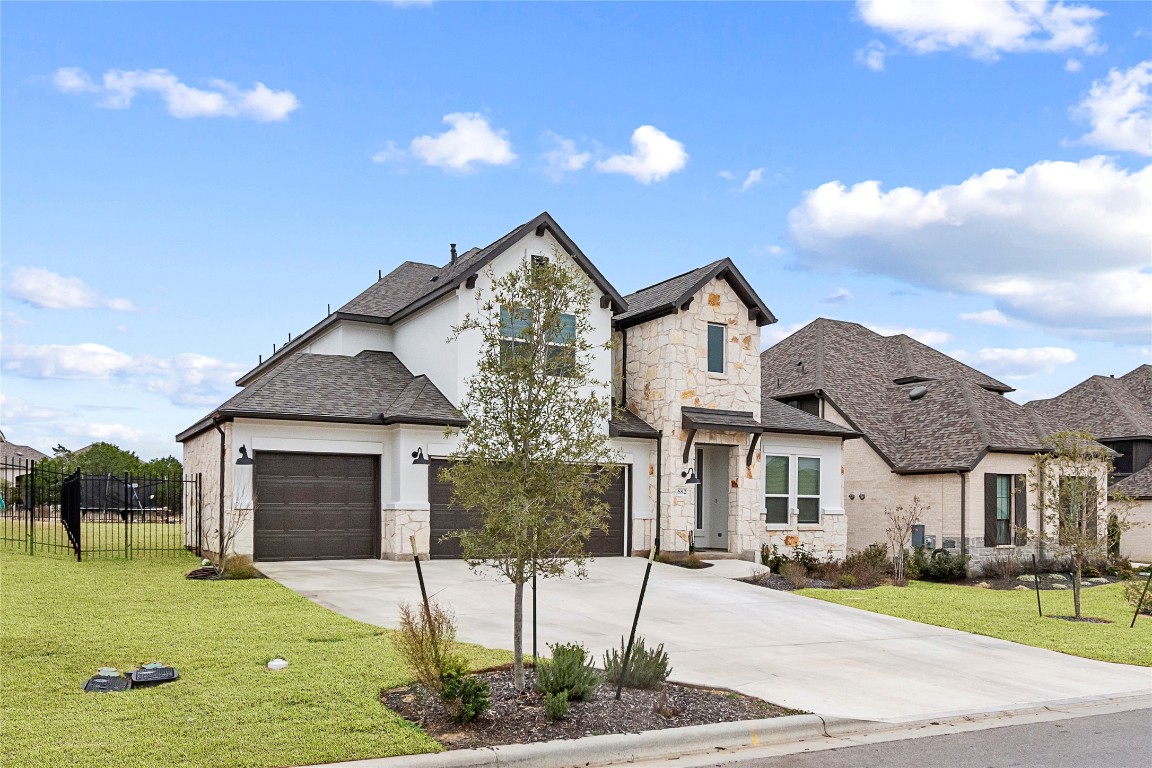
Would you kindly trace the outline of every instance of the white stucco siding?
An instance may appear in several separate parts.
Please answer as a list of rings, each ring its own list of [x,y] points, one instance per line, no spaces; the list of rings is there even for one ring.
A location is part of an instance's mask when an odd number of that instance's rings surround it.
[[[532,231],[515,243],[488,265],[479,271],[474,289],[460,288],[457,323],[469,314],[478,315],[478,296],[490,297],[492,281],[517,269],[525,258],[535,255],[553,258],[558,254],[575,273],[581,277],[592,290],[589,320],[593,331],[588,341],[597,348],[606,345],[612,337],[612,309],[600,307],[601,291],[574,260],[566,253],[550,232],[546,231],[539,237]],[[476,373],[481,347],[481,338],[478,332],[472,331],[461,335],[456,345],[459,368],[455,391],[460,394],[466,392],[468,379]],[[612,378],[612,350],[600,348],[593,352],[591,376],[594,380],[603,384],[595,389],[602,397],[609,397]],[[455,404],[460,402],[449,395]]]
[[[316,354],[354,356],[364,350],[383,351],[393,351],[392,327],[373,323],[364,323],[342,320],[315,336],[296,351]]]
[[[464,338],[457,342],[449,342],[453,327],[460,322],[459,304],[463,295],[472,292],[461,287],[392,327],[393,352],[414,375],[426,375],[452,404],[459,404],[461,392],[459,373],[461,362],[468,359],[470,352]]]

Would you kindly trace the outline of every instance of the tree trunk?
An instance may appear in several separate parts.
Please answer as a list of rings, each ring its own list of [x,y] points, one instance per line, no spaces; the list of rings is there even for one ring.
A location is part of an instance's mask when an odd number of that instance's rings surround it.
[[[514,686],[518,692],[523,692],[525,688],[525,680],[524,676],[522,639],[523,633],[523,605],[524,583],[521,579],[515,583],[514,602]]]

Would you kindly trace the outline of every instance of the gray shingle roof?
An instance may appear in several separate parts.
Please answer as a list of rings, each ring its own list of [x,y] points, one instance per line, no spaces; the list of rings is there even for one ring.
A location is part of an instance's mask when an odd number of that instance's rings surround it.
[[[390,352],[364,351],[354,357],[300,353],[295,354],[223,404],[216,412],[225,418],[242,416],[380,424],[399,423],[462,425],[464,421],[455,408],[425,375],[415,376]],[[179,442],[210,426],[210,419],[205,419],[176,437]]]
[[[898,472],[926,472],[973,468],[986,451],[1033,452],[1040,450],[1042,431],[1024,408],[1002,396],[1011,387],[904,335],[884,337],[858,324],[820,318],[761,354],[762,396],[765,402],[820,390],[848,419]],[[915,401],[908,396],[917,386],[927,387],[927,394]]]
[[[1025,407],[1060,428],[1086,431],[1103,440],[1137,437],[1152,438],[1152,366],[1144,364],[1121,377],[1093,376],[1054,398],[1029,402]]]
[[[684,429],[708,429],[722,431],[754,432],[758,433],[763,431],[763,427],[755,418],[753,412],[691,407],[685,407],[681,409]]]
[[[729,282],[748,307],[758,309],[758,325],[764,325],[776,322],[775,317],[730,260],[725,258],[645,288],[624,297],[628,309],[615,315],[614,320],[625,327],[645,320],[671,313],[693,296],[712,278],[721,277]]]
[[[263,372],[278,365],[321,331],[341,319],[366,321],[391,324],[455,289],[531,231],[549,231],[611,301],[619,312],[626,308],[625,301],[546,211],[517,227],[484,248],[472,248],[442,268],[416,262],[406,261],[329,316],[289,343],[237,380],[238,385],[247,386]]]
[[[1111,486],[1110,491],[1140,499],[1152,499],[1152,463],[1142,469],[1115,483]]]
[[[6,440],[0,440],[0,461],[7,463],[21,463],[28,460],[39,461],[49,458],[47,455],[29,446],[9,442]]]
[[[649,439],[656,439],[659,435],[658,431],[638,416],[626,410],[621,410],[617,416],[609,421],[609,432],[611,437],[631,437]]]
[[[799,409],[769,398],[762,401],[760,422],[765,432],[773,432],[797,434],[823,435],[847,438],[853,438],[861,436],[856,431],[810,414]]]

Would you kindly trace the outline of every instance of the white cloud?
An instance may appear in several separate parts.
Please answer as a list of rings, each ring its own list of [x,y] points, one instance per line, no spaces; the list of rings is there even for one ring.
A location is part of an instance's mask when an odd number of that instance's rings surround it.
[[[83,422],[65,425],[63,428],[65,433],[71,436],[85,438],[95,441],[110,442],[114,444],[133,443],[138,441],[145,437],[146,433],[142,430],[119,423],[99,423]]]
[[[777,245],[770,245],[765,247],[765,251],[770,255],[777,256],[785,254],[785,249]]]
[[[75,417],[74,410],[61,409],[38,406],[20,398],[14,398],[0,393],[0,420],[5,424],[23,424],[33,422],[46,422]]]
[[[885,45],[878,41],[870,41],[865,47],[856,51],[856,62],[860,65],[877,72],[884,71],[887,53],[887,49]]]
[[[844,287],[840,287],[835,289],[832,293],[821,300],[825,303],[838,304],[846,302],[852,299],[853,297],[852,291]]]
[[[1106,79],[1094,81],[1088,95],[1073,111],[1074,115],[1089,122],[1093,130],[1081,138],[1081,142],[1104,148],[1152,156],[1152,99],[1149,92],[1152,81],[1152,61],[1145,61],[1125,71],[1111,69]]]
[[[479,113],[458,112],[445,115],[442,121],[449,125],[450,129],[436,136],[422,135],[411,140],[407,153],[429,166],[446,168],[463,173],[472,171],[477,164],[506,165],[515,161],[517,156],[512,150],[506,131],[492,128],[487,119]],[[374,158],[378,163],[401,158],[394,143],[390,142],[387,148]]]
[[[722,170],[718,172],[718,176],[726,180],[733,181],[737,178],[731,171],[726,170]]]
[[[568,139],[551,132],[547,132],[547,136],[553,144],[553,148],[541,156],[544,163],[544,172],[550,178],[557,180],[565,174],[581,170],[592,160],[592,154],[587,151],[579,151],[574,140]]]
[[[953,352],[954,357],[978,369],[997,375],[1020,377],[1041,373],[1050,374],[1059,366],[1069,364],[1077,360],[1077,355],[1073,350],[1060,347],[1028,347],[1024,348],[984,348],[973,354],[962,351]]]
[[[130,311],[135,308],[130,300],[122,298],[105,298],[78,278],[62,276],[47,269],[35,267],[17,267],[13,272],[8,287],[8,295],[15,299],[39,308],[56,309],[106,308],[121,311]]]
[[[214,405],[233,392],[233,382],[245,369],[241,366],[194,353],[183,353],[167,359],[145,355],[133,356],[101,344],[82,343],[73,345],[7,345],[4,349],[3,369],[9,374],[26,378],[108,381],[163,395],[175,404],[185,406]]]
[[[1076,73],[1081,71],[1083,66],[1081,60],[1074,58],[1069,58],[1065,64],[1065,71],[1072,73]]]
[[[819,269],[848,269],[893,277],[917,286],[988,296],[1005,316],[1064,331],[1069,335],[1138,343],[1149,338],[1152,286],[1147,245],[1152,239],[1152,165],[1131,173],[1103,156],[1075,162],[1040,162],[1023,170],[997,169],[973,176],[962,183],[927,191],[902,186],[885,192],[877,181],[866,181],[847,187],[835,180],[812,190],[789,215],[790,233],[799,250],[798,264]]]
[[[762,349],[766,349],[778,343],[809,324],[811,320],[809,321],[785,325],[778,323],[766,326],[761,329],[761,341]]]
[[[978,60],[995,61],[1001,53],[1038,51],[1043,52],[1082,51],[1090,55],[1103,49],[1097,38],[1096,22],[1104,13],[1088,6],[1045,2],[1041,0],[982,0],[978,2],[925,2],[921,0],[858,0],[857,9],[861,19],[870,26],[889,34],[914,53],[924,54],[945,50],[962,49]]]
[[[618,154],[596,163],[596,169],[603,173],[619,173],[628,175],[644,185],[667,179],[671,174],[683,170],[689,157],[682,143],[669,137],[666,133],[650,125],[642,125],[633,132],[631,140],[634,151],[630,154]]]
[[[971,322],[988,325],[1007,326],[1014,325],[1010,319],[997,309],[991,309],[973,313],[962,313],[959,315],[960,319]]]
[[[928,346],[935,347],[948,343],[952,339],[952,335],[943,331],[932,329],[926,329],[911,327],[865,324],[868,328],[881,335],[885,336],[906,335]]]
[[[229,81],[214,79],[207,81],[212,90],[196,88],[185,84],[169,71],[164,69],[138,70],[110,70],[105,72],[99,85],[81,68],[67,67],[56,70],[53,81],[59,91],[66,93],[103,93],[102,106],[115,109],[127,109],[139,93],[154,92],[166,103],[169,114],[178,118],[211,117],[239,117],[264,122],[283,121],[300,106],[297,97],[288,90],[275,91],[258,81],[249,89],[242,89]]]
[[[749,171],[741,186],[740,191],[744,192],[754,185],[760,183],[762,180],[765,169],[763,168],[757,168]]]

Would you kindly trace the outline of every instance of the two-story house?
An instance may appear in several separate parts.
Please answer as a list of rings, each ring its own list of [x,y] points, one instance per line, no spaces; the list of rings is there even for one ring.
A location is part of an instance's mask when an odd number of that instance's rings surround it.
[[[887,510],[919,499],[928,508],[921,520],[924,539],[912,543],[970,556],[974,570],[990,560],[1010,557],[1024,560],[1037,549],[1023,530],[1041,531],[1045,523],[1028,486],[1035,455],[1043,449],[1043,438],[1055,430],[1004,395],[1013,388],[905,335],[883,336],[855,323],[819,318],[761,354],[762,396],[858,431],[864,438],[844,445],[844,470],[849,550],[857,551],[875,542],[886,542]]]
[[[621,415],[604,425],[625,466],[605,498],[611,510],[607,533],[594,533],[588,549],[599,557],[646,551],[659,535],[663,550],[716,549],[753,557],[765,543],[804,541],[836,557],[844,554],[840,445],[854,430],[774,404],[764,409],[760,393],[759,328],[776,319],[733,264],[726,259],[623,297],[549,215],[545,212],[487,246],[452,255],[444,267],[407,261],[238,379],[243,390],[180,435],[187,470],[202,476],[201,515],[189,521],[186,542],[216,552],[221,531],[235,534],[234,551],[261,560],[412,556],[411,536],[420,552],[436,557],[458,557],[458,544],[445,534],[471,524],[472,516],[452,505],[452,492],[438,477],[456,442],[449,430],[464,426],[456,406],[475,370],[480,338],[476,330],[454,335],[451,329],[476,310],[476,293],[529,257],[567,258],[596,292],[590,316],[597,343],[618,337],[614,351],[605,350],[592,361],[596,379],[612,383]]]
[[[1054,398],[1031,401],[1024,407],[1061,429],[1090,432],[1099,442],[1116,452],[1108,490],[1126,498],[1111,505],[1114,511],[1123,512],[1135,526],[1121,536],[1121,554],[1139,562],[1152,562],[1152,366],[1145,364],[1120,377],[1093,376]],[[1136,506],[1128,508],[1134,500]]]

